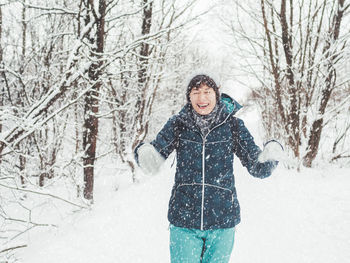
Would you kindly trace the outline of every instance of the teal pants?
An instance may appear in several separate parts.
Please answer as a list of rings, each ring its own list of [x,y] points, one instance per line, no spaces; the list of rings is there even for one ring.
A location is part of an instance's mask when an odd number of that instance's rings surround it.
[[[235,231],[234,228],[211,230],[206,230],[202,231],[197,229],[182,228],[171,225],[170,228],[170,249],[171,263],[225,263],[229,262],[230,257],[233,247]]]

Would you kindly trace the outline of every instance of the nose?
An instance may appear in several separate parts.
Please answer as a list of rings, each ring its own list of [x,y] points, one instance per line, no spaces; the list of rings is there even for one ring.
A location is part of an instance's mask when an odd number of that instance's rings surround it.
[[[202,93],[200,93],[199,96],[199,100],[201,101],[206,100],[206,94]]]

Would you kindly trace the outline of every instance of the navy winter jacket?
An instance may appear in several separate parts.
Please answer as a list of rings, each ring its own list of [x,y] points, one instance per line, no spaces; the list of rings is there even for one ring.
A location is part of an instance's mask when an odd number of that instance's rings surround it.
[[[240,221],[240,208],[236,193],[233,169],[233,162],[234,154],[239,157],[242,165],[246,167],[250,174],[256,177],[264,178],[270,175],[277,162],[269,162],[259,163],[257,159],[261,151],[241,119],[235,118],[234,114],[241,106],[226,95],[219,103],[219,114],[207,135],[203,136],[192,118],[191,105],[187,104],[178,114],[171,117],[156,137],[151,143],[160,154],[166,159],[175,148],[177,152],[177,164],[174,185],[169,203],[168,218],[171,224],[179,227],[192,228],[204,230],[235,227]]]

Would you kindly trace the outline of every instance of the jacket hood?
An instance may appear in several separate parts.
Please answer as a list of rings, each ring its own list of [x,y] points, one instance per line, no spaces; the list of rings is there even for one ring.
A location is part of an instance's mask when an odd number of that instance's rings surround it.
[[[238,102],[228,95],[224,93],[222,93],[221,96],[221,100],[226,106],[229,112],[232,112],[232,114],[236,114],[243,106],[238,103]]]

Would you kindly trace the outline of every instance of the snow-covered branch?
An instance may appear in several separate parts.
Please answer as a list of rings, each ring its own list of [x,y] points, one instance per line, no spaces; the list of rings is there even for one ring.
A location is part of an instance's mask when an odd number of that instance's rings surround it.
[[[83,209],[89,209],[89,207],[87,206],[75,203],[61,197],[54,195],[50,193],[36,190],[30,190],[30,189],[13,186],[2,183],[0,183],[0,186],[6,188],[14,190],[23,192],[28,193],[45,196],[52,197],[50,198],[56,199],[74,206]]]

